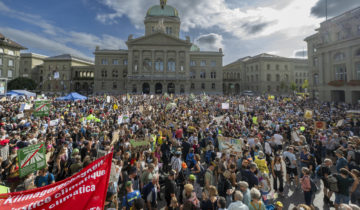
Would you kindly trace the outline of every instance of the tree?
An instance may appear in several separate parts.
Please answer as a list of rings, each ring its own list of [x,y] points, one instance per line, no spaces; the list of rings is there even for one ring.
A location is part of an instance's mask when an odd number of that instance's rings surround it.
[[[309,86],[309,84],[308,80],[304,80],[304,83],[302,85],[302,89],[306,90]]]
[[[290,86],[291,90],[296,91],[297,89],[297,87],[295,83],[293,81]]]
[[[29,78],[21,77],[17,77],[19,78],[14,79],[9,82],[8,83],[8,90],[24,89],[29,90],[35,90],[37,86],[36,82],[33,80]]]

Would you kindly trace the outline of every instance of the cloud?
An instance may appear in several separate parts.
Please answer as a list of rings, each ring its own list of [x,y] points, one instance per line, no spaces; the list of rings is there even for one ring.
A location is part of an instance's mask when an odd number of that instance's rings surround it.
[[[179,12],[182,24],[181,25],[182,31],[188,32],[193,29],[210,31],[217,29],[216,33],[228,33],[240,39],[253,39],[270,35],[280,31],[290,32],[293,27],[312,26],[314,29],[320,21],[310,15],[310,10],[314,5],[314,0],[281,0],[282,4],[278,4],[276,0],[257,0],[265,6],[255,5],[249,5],[243,8],[241,3],[236,3],[235,1],[215,0],[208,1],[202,0],[183,0],[181,1],[169,1],[168,4],[175,7]],[[116,23],[117,18],[127,17],[136,28],[144,28],[143,20],[147,10],[153,5],[158,4],[158,1],[152,0],[97,0],[112,10],[110,13],[101,13],[97,15],[97,20],[104,23]]]
[[[223,43],[223,39],[222,35],[213,33],[208,34],[201,35],[195,40],[196,44],[199,45],[200,49],[206,51],[218,51],[220,47],[221,48],[224,48]]]
[[[125,42],[121,39],[119,39],[110,35],[104,34],[100,37],[91,34],[72,31],[70,33],[69,31],[69,36],[64,41],[69,42],[75,45],[87,48],[90,50],[94,50],[96,46],[100,46],[101,48],[108,49],[122,49],[126,48],[126,46]]]
[[[242,26],[243,29],[249,34],[256,34],[262,31],[272,23],[268,22],[254,22],[252,23],[250,22],[246,23],[245,22]]]
[[[360,6],[360,1],[358,0],[327,0],[327,4],[328,14],[329,17],[333,17],[352,9],[356,8],[356,7]],[[317,17],[325,17],[326,12],[326,0],[318,0],[314,7],[311,8],[311,14]]]
[[[0,3],[0,12],[2,12],[9,17],[16,19],[40,28],[45,32],[41,35],[25,32],[20,33],[20,30],[12,28],[3,28],[8,34],[18,42],[30,48],[43,49],[53,53],[69,53],[83,57],[86,55],[80,51],[68,46],[69,45],[81,47],[88,49],[92,51],[94,50],[96,46],[107,49],[114,49],[127,48],[124,40],[115,37],[107,34],[103,34],[98,36],[92,34],[74,31],[66,31],[63,29],[52,24],[40,16],[11,9],[1,2]],[[39,40],[45,40],[42,42]]]
[[[47,51],[55,54],[61,54],[68,53],[79,56],[84,58],[91,59],[83,53],[77,50],[67,46],[66,45],[47,38],[46,37],[40,36],[31,32],[19,30],[11,28],[5,27],[6,28],[0,27],[0,30],[5,36],[10,37],[20,43],[30,48]]]
[[[294,51],[294,57],[297,58],[307,58],[307,50],[301,49],[302,50],[298,50]]]

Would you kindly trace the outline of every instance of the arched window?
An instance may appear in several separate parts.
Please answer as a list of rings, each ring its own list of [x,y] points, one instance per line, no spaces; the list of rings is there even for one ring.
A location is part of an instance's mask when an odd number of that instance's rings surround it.
[[[138,72],[138,61],[134,61],[134,70],[133,68],[134,72]]]
[[[144,71],[151,71],[152,65],[152,64],[151,60],[147,59],[145,59],[143,63],[143,67]]]
[[[158,72],[163,72],[164,70],[164,64],[162,60],[160,59],[158,59],[155,63],[155,70]]]
[[[117,83],[115,82],[113,82],[113,89],[117,89]]]
[[[201,85],[202,90],[203,89],[205,89],[205,84],[203,82]]]
[[[94,78],[94,72],[91,72],[90,75],[91,78]]]
[[[168,62],[167,71],[170,72],[175,72],[175,66],[176,64],[174,60],[170,59]]]
[[[103,78],[107,77],[107,69],[106,71],[105,69],[101,71],[101,75]],[[82,77],[81,75],[80,77]]]
[[[180,86],[180,94],[184,94],[185,92],[185,87],[182,83]]]
[[[137,93],[137,88],[136,84],[133,84],[132,87],[132,93]]]

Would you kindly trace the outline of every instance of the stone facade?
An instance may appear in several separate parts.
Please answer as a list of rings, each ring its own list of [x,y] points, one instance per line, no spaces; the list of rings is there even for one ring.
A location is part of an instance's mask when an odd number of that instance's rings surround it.
[[[20,60],[20,67],[19,71],[21,76],[24,77],[29,78],[33,80],[38,84],[40,84],[43,80],[43,69],[44,59],[48,57],[46,56],[40,55],[32,53],[21,53]]]
[[[360,6],[339,16],[330,19],[322,23],[316,33],[306,38],[305,40],[308,46],[308,60],[311,71],[310,84],[312,96],[323,101],[331,101],[353,103],[359,103],[360,97],[360,20]]]
[[[94,70],[94,64],[90,61],[67,54],[57,56],[45,58],[43,66],[41,69],[43,73],[42,74],[42,81],[39,85],[39,89],[44,93],[62,95],[73,91],[77,88],[78,91],[83,93],[90,94],[93,92]]]
[[[288,58],[267,54],[262,54],[252,57],[246,57],[238,60],[228,65],[224,66],[223,71],[224,83],[223,90],[225,94],[239,94],[243,91],[250,90],[258,94],[267,93],[277,95],[285,95],[292,93],[291,84],[295,82],[298,91],[303,92],[302,85],[308,78],[309,70],[307,60],[303,59]]]
[[[22,75],[19,73],[20,61],[20,50],[25,50],[26,48],[15,42],[6,37],[0,33],[0,78],[7,80],[11,80],[20,76]]]
[[[221,49],[217,52],[207,52],[201,51],[194,45],[190,41],[188,36],[185,41],[179,38],[180,30],[180,20],[176,9],[168,5],[152,6],[148,11],[144,21],[145,27],[145,36],[134,38],[131,34],[126,42],[128,50],[109,50],[97,48],[94,53],[95,55],[95,88],[94,93],[99,94],[107,93],[116,94],[132,93],[135,94],[161,94],[165,93],[184,94],[193,93],[222,94],[222,75],[221,71],[223,54]]]

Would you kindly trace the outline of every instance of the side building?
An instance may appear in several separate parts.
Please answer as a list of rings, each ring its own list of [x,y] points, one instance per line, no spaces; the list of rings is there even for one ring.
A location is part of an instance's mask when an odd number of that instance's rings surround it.
[[[313,97],[322,101],[346,102],[354,104],[359,103],[360,99],[360,23],[359,19],[360,15],[360,6],[343,14],[321,23],[320,28],[316,29],[316,33],[306,38],[305,40],[308,46],[308,57],[309,65],[311,70],[310,83],[311,92]]]
[[[47,57],[47,56],[31,53],[21,53],[20,58],[20,68],[19,70],[21,77],[29,78],[33,80],[38,84],[40,84],[43,80],[43,67],[44,61]]]
[[[267,93],[277,95],[286,95],[293,92],[292,86],[297,91],[304,92],[303,85],[309,76],[309,72],[308,63],[306,59],[288,58],[264,53],[251,57],[249,56],[238,60],[223,67],[223,71],[224,85],[223,90],[225,94],[239,94],[243,91],[250,90],[258,94]]]
[[[40,70],[42,73],[39,79],[39,90],[47,94],[51,94],[62,95],[73,91],[77,91],[81,93],[89,95],[93,93],[94,81],[94,66],[93,62],[85,59],[81,58],[68,54],[61,55],[45,58],[42,66]]]
[[[20,76],[21,76],[20,71],[19,73],[20,65],[20,51],[23,50],[28,49],[10,39],[6,37],[2,34],[0,32],[0,82],[1,80],[0,89],[0,94],[4,94],[4,92],[6,88],[4,89],[7,80],[11,80]]]

